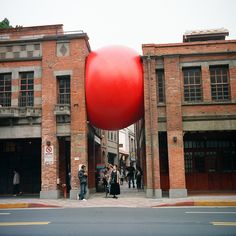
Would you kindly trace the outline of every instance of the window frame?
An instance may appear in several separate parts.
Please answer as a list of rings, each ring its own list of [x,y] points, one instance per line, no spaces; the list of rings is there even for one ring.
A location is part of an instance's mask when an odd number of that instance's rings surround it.
[[[185,103],[199,103],[203,102],[203,97],[202,78],[202,74],[201,67],[184,67],[182,68],[183,80],[183,99]],[[199,73],[199,76],[196,76],[196,73]],[[198,78],[199,82],[199,83],[196,82]],[[188,73],[187,75],[185,74]],[[187,81],[188,83],[185,82]],[[191,74],[192,72],[192,76]],[[187,88],[187,92],[186,90]]]
[[[0,73],[0,106],[3,107],[9,107],[11,106],[12,88],[12,73]],[[1,81],[2,80],[4,81]],[[10,84],[7,84],[8,83]]]
[[[63,105],[70,105],[71,101],[71,97],[70,99],[71,93],[71,76],[69,75],[63,75],[61,76],[57,76],[57,103]],[[63,92],[60,91],[64,90],[63,91]],[[62,84],[62,88],[61,86]],[[67,86],[68,85],[70,86]]]
[[[156,72],[156,76],[157,92],[157,103],[163,103],[161,104],[165,103],[165,80],[164,69],[157,69]]]
[[[27,71],[23,72],[19,72],[20,83],[19,96],[19,107],[30,107],[34,106],[34,71]],[[22,82],[25,81],[24,83]]]
[[[210,80],[211,90],[211,100],[214,102],[227,102],[231,100],[230,87],[230,81],[229,66],[227,65],[215,65],[209,67]],[[225,88],[227,88],[227,98],[225,98],[224,91]],[[226,75],[227,80],[225,83],[224,80],[224,75]],[[217,70],[220,70],[220,76],[218,73],[217,75]],[[223,73],[222,70],[226,70],[226,74]],[[213,85],[215,90],[213,93]],[[212,73],[214,70],[214,75],[212,75]],[[213,78],[215,81],[213,82],[212,83]],[[222,93],[220,95],[220,89]],[[218,81],[216,80],[220,79],[220,81]],[[214,92],[216,94],[213,96]]]

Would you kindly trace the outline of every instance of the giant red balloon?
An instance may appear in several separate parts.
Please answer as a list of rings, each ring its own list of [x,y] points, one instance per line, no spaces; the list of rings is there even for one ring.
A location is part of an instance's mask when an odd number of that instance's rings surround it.
[[[133,50],[129,48],[121,46],[110,46],[91,52],[88,57],[86,63],[86,98],[88,118],[91,124],[98,128],[109,130],[116,130],[124,128],[139,120],[143,115],[143,73],[141,60],[139,55]]]

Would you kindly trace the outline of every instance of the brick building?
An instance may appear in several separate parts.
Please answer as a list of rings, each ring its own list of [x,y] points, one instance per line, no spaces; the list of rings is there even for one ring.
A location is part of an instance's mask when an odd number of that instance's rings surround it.
[[[168,191],[170,197],[185,197],[188,191],[236,191],[236,185],[236,66],[236,40],[224,40],[229,31],[223,29],[187,32],[183,38],[183,43],[165,44],[142,44],[143,51],[144,81],[144,88],[145,118],[136,124],[139,161],[145,171],[144,183],[148,197],[161,197],[163,190]]]
[[[95,174],[94,170],[102,151],[101,144],[101,131],[89,125],[86,113],[84,84],[85,66],[85,60],[90,51],[87,34],[81,31],[73,32],[64,32],[62,25],[43,26],[28,27],[5,29],[0,29],[0,151],[1,155],[0,162],[0,194],[8,194],[12,192],[12,172],[14,168],[18,168],[21,175],[21,188],[24,193],[40,193],[40,198],[56,198],[60,196],[62,184],[67,184],[67,190],[70,194],[70,198],[75,198],[78,191],[78,184],[77,173],[79,164],[83,163],[89,166],[89,190],[95,190]]]

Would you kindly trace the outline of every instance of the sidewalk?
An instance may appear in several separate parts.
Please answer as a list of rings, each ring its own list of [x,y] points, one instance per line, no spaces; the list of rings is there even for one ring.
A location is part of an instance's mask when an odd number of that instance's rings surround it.
[[[192,206],[232,206],[236,207],[236,194],[225,194],[221,193],[207,194],[202,195],[200,194],[192,195],[185,198],[172,198],[164,197],[160,199],[156,199],[146,198],[144,192],[133,188],[129,189],[126,184],[125,186],[121,186],[121,194],[118,199],[114,199],[109,196],[105,199],[105,193],[99,193],[91,194],[88,200],[84,201],[65,199],[45,199],[35,198],[23,196],[24,197],[0,197],[0,209],[17,208],[37,208],[52,207],[74,208],[97,207],[119,207],[142,208],[171,207]]]

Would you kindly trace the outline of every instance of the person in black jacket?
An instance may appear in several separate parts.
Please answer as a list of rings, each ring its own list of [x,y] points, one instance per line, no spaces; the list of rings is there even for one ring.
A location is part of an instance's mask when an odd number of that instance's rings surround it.
[[[138,191],[141,190],[142,186],[142,183],[141,185],[142,181],[142,178],[143,172],[141,168],[141,167],[138,166],[135,174],[136,179],[136,183]]]
[[[83,200],[86,201],[85,196],[87,192],[87,177],[86,166],[84,165],[82,165],[78,173],[78,177],[80,182],[80,189],[79,200]]]
[[[119,197],[115,196],[120,194],[120,174],[118,170],[117,169],[117,165],[114,165],[112,170],[110,174],[109,180],[110,186],[110,195],[113,195],[113,198],[117,199]]]
[[[131,181],[134,189],[135,188],[134,177],[135,171],[135,167],[134,169],[133,164],[131,164],[128,168],[127,166],[128,175],[127,173],[128,181],[128,185],[130,189],[131,185]]]

